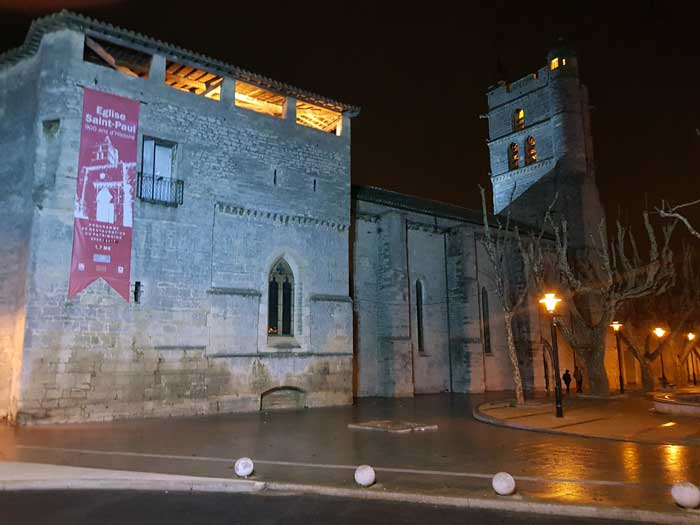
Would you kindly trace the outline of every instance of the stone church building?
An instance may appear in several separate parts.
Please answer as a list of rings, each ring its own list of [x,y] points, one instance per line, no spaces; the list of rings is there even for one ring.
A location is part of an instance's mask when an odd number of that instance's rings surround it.
[[[0,55],[0,145],[2,149],[0,213],[0,415],[23,423],[98,420],[127,417],[184,415],[349,404],[356,396],[399,396],[443,392],[478,392],[513,388],[492,271],[480,243],[483,226],[480,212],[374,188],[351,187],[351,121],[360,109],[144,36],[64,11],[33,22],[23,46]],[[550,192],[565,190],[568,201],[564,207],[584,239],[583,208],[598,214],[585,88],[579,83],[575,55],[565,50],[554,54],[538,73],[488,91],[491,162],[495,212],[511,207],[515,218],[531,223],[541,215]],[[68,300],[84,88],[139,101],[138,154],[134,186],[95,183],[101,222],[129,213],[122,197],[134,193],[129,302],[99,279]],[[541,315],[535,305],[519,321],[517,345],[527,388],[544,387]],[[117,169],[120,161],[111,141],[96,146],[92,159]],[[562,366],[571,368],[570,357],[564,354]]]

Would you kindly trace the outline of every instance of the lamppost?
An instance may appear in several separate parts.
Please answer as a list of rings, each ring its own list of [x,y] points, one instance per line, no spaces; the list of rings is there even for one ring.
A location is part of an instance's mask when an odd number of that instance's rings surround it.
[[[561,379],[559,365],[557,337],[556,329],[555,314],[556,305],[561,301],[554,293],[546,293],[539,302],[544,305],[551,318],[552,359],[554,369],[555,381],[555,395],[556,417],[563,417],[562,396]]]
[[[697,386],[697,381],[695,367],[695,358],[694,349],[691,349],[689,356],[692,366],[693,384]],[[692,331],[687,334],[688,341],[691,342],[695,339],[695,335]]]
[[[662,384],[663,388],[666,388],[668,384],[667,379],[665,375],[665,371],[663,355],[663,347],[660,352],[661,367],[662,375]],[[663,328],[658,327],[653,330],[654,334],[660,339],[667,333]]]
[[[619,379],[620,393],[624,395],[624,384],[622,364],[622,358],[620,340],[619,332],[623,325],[617,321],[613,321],[610,326],[613,328],[615,335],[617,351],[619,372]]]

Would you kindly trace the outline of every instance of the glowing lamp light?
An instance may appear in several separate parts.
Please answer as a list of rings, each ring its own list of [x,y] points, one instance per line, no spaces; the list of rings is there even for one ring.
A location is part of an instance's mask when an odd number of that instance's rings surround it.
[[[622,324],[617,321],[613,321],[610,325],[610,327],[612,327],[615,332],[617,332],[622,328],[623,324]]]
[[[689,332],[687,335],[687,337],[689,341],[693,341],[695,338],[696,337],[694,333],[693,332]]]
[[[658,327],[654,329],[653,332],[656,336],[660,338],[663,337],[666,333],[666,331],[662,328]]]
[[[555,293],[546,293],[543,298],[538,301],[545,306],[546,310],[550,313],[554,313],[556,306],[562,299],[556,297]]]

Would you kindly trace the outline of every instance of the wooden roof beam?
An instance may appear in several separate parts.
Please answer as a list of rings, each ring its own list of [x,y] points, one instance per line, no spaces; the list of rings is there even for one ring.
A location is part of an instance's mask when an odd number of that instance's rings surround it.
[[[117,70],[131,76],[138,77],[138,74],[129,68],[118,64],[113,56],[97,42],[88,36],[85,36],[85,44],[103,60],[110,66],[116,70]]]

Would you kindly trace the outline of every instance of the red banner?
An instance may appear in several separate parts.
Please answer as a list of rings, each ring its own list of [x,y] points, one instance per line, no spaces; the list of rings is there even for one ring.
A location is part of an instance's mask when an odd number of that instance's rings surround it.
[[[84,93],[77,183],[75,203],[73,245],[68,299],[71,298],[98,278],[102,278],[128,302],[130,294],[130,267],[133,220],[133,206],[137,153],[137,134],[140,102],[129,99],[85,88]]]

